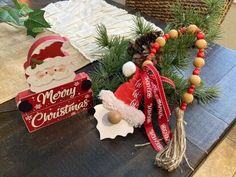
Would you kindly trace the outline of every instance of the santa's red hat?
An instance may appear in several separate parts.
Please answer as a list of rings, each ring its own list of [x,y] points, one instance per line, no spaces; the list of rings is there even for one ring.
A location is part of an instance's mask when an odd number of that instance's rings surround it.
[[[125,120],[130,124],[133,126],[137,127],[142,125],[143,124],[145,120],[145,116],[141,110],[138,110],[139,105],[141,101],[143,95],[142,90],[142,86],[140,76],[141,70],[137,67],[134,75],[131,80],[121,85],[120,86],[114,93],[108,90],[102,90],[99,95],[100,99],[102,100],[103,106],[107,109],[111,111],[119,111],[121,114],[124,120]]]
[[[27,60],[24,64],[24,69],[27,69],[30,65],[30,67],[34,67],[38,64],[42,64],[45,59],[49,58],[53,58],[59,56],[63,57],[68,55],[69,54],[61,50],[62,47],[64,42],[68,41],[68,39],[64,37],[56,36],[44,36],[46,37],[42,37],[35,41],[29,50],[27,58]],[[39,52],[37,53],[35,53],[36,48],[37,50],[42,44],[46,45],[45,44],[47,41],[47,46],[43,49],[39,50]]]

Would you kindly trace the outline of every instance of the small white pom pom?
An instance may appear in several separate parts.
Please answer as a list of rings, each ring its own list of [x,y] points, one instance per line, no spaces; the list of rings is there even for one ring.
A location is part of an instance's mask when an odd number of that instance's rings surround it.
[[[123,74],[127,77],[131,76],[132,75],[136,72],[136,66],[132,61],[128,61],[130,62],[127,62],[123,65],[122,70]]]

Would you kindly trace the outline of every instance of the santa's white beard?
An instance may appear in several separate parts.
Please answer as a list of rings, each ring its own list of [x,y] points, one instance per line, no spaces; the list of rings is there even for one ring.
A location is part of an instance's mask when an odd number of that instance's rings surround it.
[[[55,72],[54,75],[50,76],[52,75],[43,76],[45,77],[43,79],[39,79],[34,75],[30,75],[27,79],[27,81],[30,85],[30,90],[36,93],[42,92],[43,91],[48,90],[61,85],[71,82],[75,79],[76,74],[73,72],[75,71],[67,70],[64,72]]]

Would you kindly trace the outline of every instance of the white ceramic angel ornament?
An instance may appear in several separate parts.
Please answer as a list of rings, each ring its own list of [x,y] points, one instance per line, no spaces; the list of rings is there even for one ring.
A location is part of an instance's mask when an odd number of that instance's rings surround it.
[[[139,106],[140,101],[142,97],[142,93],[139,93],[141,85],[139,77],[138,78],[140,70],[137,70],[136,66],[133,62],[128,62],[124,64],[122,69],[125,76],[128,77],[134,74],[134,75],[130,81],[123,84],[117,89],[115,93],[108,90],[102,90],[99,95],[100,99],[102,100],[102,104],[95,106],[96,111],[94,115],[98,122],[97,128],[100,133],[100,140],[107,138],[113,139],[117,136],[121,136],[125,137],[129,133],[133,133],[134,127],[138,127],[142,125],[145,120],[145,116],[142,111],[137,109]]]

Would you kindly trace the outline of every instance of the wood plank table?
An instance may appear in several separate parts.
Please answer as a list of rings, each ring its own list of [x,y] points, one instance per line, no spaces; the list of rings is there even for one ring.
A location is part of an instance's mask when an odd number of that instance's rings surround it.
[[[31,134],[28,133],[18,111],[16,111],[16,107],[14,99],[0,105],[0,176],[3,177],[103,177],[119,177],[123,176],[130,177],[151,177],[157,176],[174,177],[178,176],[182,177],[189,176],[193,174],[184,161],[178,169],[170,173],[160,169],[153,165],[156,152],[149,146],[138,148],[134,147],[135,144],[144,143],[148,141],[143,128],[135,130],[134,134],[130,134],[125,138],[119,137],[114,140],[106,140],[100,141],[98,132],[96,128],[96,121],[93,116],[89,116],[85,113],[80,114]],[[208,154],[235,122],[236,112],[236,77],[236,52],[232,50],[224,48],[218,45],[212,45],[207,55],[207,62],[202,71],[202,79],[209,85],[216,85],[220,87],[221,91],[221,96],[217,101],[207,105],[196,105],[190,106],[186,114],[187,148],[187,156],[191,165],[196,169],[206,157]],[[30,7],[43,7],[53,0],[29,0]],[[2,0],[0,5],[9,4],[8,0]],[[88,71],[91,65],[78,71]],[[162,26],[160,22],[155,21],[158,26]],[[173,124],[173,118],[171,124]]]

